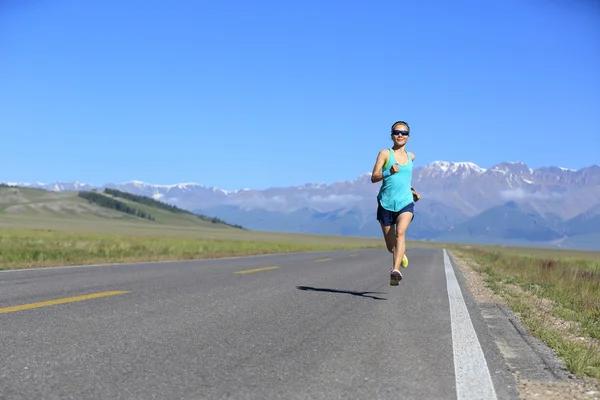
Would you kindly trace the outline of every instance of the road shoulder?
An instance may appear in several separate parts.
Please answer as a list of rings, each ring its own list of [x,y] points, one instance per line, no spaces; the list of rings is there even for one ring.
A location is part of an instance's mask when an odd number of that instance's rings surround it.
[[[600,391],[596,382],[592,379],[579,378],[570,372],[552,349],[540,340],[528,334],[518,317],[509,308],[503,299],[486,286],[482,274],[469,266],[473,261],[458,257],[454,252],[448,251],[476,330],[481,342],[497,388],[506,390],[509,398],[528,399],[536,399],[543,398],[548,400],[561,399],[585,400],[600,399]]]

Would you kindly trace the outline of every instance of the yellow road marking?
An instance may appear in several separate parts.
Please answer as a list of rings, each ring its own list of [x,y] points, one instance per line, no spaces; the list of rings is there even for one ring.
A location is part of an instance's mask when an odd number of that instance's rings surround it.
[[[234,272],[237,274],[246,274],[263,271],[275,269],[280,268],[277,266],[268,266],[270,267],[265,267],[247,270],[239,271]]]
[[[97,298],[110,296],[120,294],[129,293],[126,291],[110,291],[108,292],[104,292],[65,298],[46,301],[35,303],[14,306],[10,307],[0,308],[0,313],[6,313],[36,308],[79,301]]]
[[[351,254],[348,256],[353,257],[357,257],[360,255],[358,254]]]
[[[324,258],[326,259],[316,260],[314,261],[316,262],[323,262],[333,260],[330,258]]]

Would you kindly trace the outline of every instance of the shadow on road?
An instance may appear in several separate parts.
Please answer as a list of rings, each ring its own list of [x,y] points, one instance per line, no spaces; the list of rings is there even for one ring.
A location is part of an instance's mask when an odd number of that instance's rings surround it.
[[[297,289],[307,291],[313,291],[333,293],[337,293],[348,294],[356,296],[369,298],[377,300],[388,300],[385,298],[378,297],[376,296],[371,296],[367,294],[384,294],[381,292],[367,292],[351,291],[341,290],[326,288],[318,288],[306,286],[296,286]]]

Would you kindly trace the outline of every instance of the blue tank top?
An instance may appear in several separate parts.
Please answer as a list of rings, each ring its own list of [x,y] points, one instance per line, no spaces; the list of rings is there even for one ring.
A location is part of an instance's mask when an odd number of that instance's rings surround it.
[[[413,196],[411,190],[413,167],[412,157],[407,153],[408,163],[404,165],[398,163],[399,171],[396,173],[384,178],[377,197],[382,207],[387,210],[392,211],[399,211],[408,205],[413,202]],[[388,169],[397,162],[393,154],[392,149],[389,149],[389,161],[386,169]]]

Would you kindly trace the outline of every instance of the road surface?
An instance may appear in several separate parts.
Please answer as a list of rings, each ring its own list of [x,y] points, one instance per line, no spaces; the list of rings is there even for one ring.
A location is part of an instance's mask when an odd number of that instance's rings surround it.
[[[460,274],[442,249],[407,249],[410,263],[399,286],[389,286],[390,254],[383,250],[338,251],[192,261],[71,267],[0,272],[0,399],[461,399],[516,399],[515,383],[477,307],[465,291]]]

